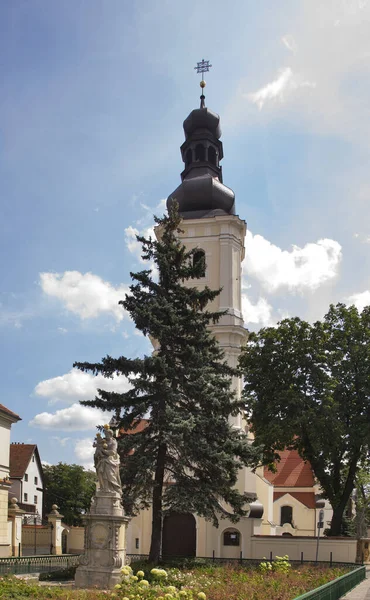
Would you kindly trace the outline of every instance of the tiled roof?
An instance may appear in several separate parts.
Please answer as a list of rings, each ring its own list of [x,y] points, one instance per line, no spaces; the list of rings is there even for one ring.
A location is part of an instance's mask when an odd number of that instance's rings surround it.
[[[284,495],[289,494],[307,507],[313,510],[316,506],[315,492],[296,492],[290,491],[285,492],[281,491],[282,492],[274,492],[274,501]]]
[[[149,420],[145,419],[141,419],[136,422],[135,426],[131,429],[126,429],[126,430],[122,428],[120,431],[122,433],[129,434],[133,434],[138,433],[144,430],[148,426],[149,422]]]
[[[15,413],[6,407],[4,405],[0,404],[0,411],[1,411],[12,417],[17,420],[21,420],[21,418]]]
[[[286,450],[280,452],[281,460],[275,464],[277,468],[276,473],[270,472],[266,466],[264,472],[264,477],[276,487],[311,487],[315,484],[313,473],[310,464],[302,459],[296,450]]]
[[[14,443],[10,445],[10,478],[22,478],[24,475],[32,456],[35,451],[37,447],[35,444],[30,444]]]

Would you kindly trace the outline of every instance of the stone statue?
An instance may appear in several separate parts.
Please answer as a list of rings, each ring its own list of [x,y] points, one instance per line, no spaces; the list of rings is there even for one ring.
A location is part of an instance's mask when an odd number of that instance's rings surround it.
[[[117,442],[112,431],[107,424],[104,428],[104,439],[99,432],[96,437],[93,445],[95,448],[94,459],[94,463],[98,479],[100,491],[105,492],[117,492],[120,496],[122,493],[120,475],[120,459],[117,450]]]

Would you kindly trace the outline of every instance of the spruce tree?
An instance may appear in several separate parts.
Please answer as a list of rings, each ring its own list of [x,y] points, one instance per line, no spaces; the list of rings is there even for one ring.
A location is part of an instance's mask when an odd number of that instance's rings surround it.
[[[243,409],[243,403],[237,399],[231,388],[231,378],[239,374],[225,362],[223,353],[209,328],[209,324],[215,324],[224,313],[207,310],[207,306],[221,291],[207,288],[199,289],[190,282],[203,275],[204,259],[197,260],[196,250],[187,251],[178,236],[181,221],[175,205],[168,216],[155,220],[160,230],[160,240],[137,238],[142,245],[142,258],[155,264],[157,273],[147,269],[130,275],[133,281],[128,295],[120,302],[131,316],[138,330],[155,342],[153,355],[135,359],[106,357],[98,364],[76,362],[74,367],[109,377],[115,373],[127,376],[132,388],[123,394],[99,390],[96,399],[81,403],[118,413],[120,430],[119,449],[123,464],[121,475],[123,490],[123,503],[128,514],[135,514],[138,510],[152,506],[152,533],[149,561],[158,562],[160,556],[163,516],[168,511],[195,513],[218,525],[219,517],[229,517],[234,523],[246,514],[246,505],[251,499],[236,489],[238,472],[244,466],[255,462],[256,450],[248,443],[246,434],[230,425],[229,418]],[[144,419],[146,427],[137,427]]]

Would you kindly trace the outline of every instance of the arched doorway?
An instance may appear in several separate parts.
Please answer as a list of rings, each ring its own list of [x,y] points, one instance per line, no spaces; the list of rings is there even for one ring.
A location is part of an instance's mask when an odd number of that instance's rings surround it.
[[[192,514],[180,513],[171,513],[164,518],[162,540],[162,556],[171,557],[177,556],[182,557],[195,557],[196,553],[196,524],[194,516]]]
[[[62,554],[66,554],[67,552],[67,530],[65,529],[63,529],[61,538],[62,546]]]

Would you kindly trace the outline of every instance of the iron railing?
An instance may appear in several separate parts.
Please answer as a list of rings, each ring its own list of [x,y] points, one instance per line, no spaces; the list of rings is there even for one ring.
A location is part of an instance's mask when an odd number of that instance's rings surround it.
[[[294,600],[338,600],[345,594],[366,578],[366,566],[360,566],[348,573],[322,586],[295,598]]]
[[[180,563],[189,562],[196,564],[238,564],[246,566],[257,566],[262,562],[274,562],[279,559],[274,558],[271,552],[269,557],[259,558],[245,558],[241,555],[237,558],[227,558],[217,557],[214,555],[210,557],[169,556],[160,556],[160,562],[164,564],[166,563],[171,564],[178,562]],[[302,552],[301,559],[288,559],[290,564],[297,566],[302,564],[309,565],[334,566],[338,567],[342,566],[357,569],[360,565],[357,563],[348,562],[342,561],[333,561],[331,556],[328,561],[315,561],[311,559],[304,559]],[[141,561],[147,561],[150,555],[146,554],[136,554],[132,553],[126,555],[130,563]]]
[[[9,574],[25,574],[34,573],[49,572],[74,566],[78,564],[78,559],[80,555],[68,554],[62,555],[48,555],[32,556],[16,557],[0,558],[0,575]]]

